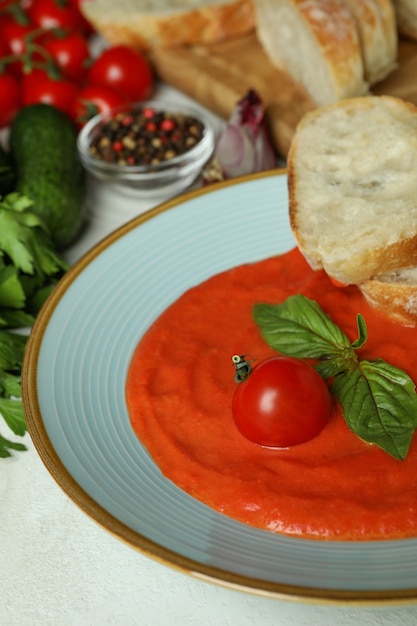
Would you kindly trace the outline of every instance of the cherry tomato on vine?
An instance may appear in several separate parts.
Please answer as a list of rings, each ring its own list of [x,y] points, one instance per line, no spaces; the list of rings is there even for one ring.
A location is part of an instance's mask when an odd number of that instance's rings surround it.
[[[70,0],[70,4],[74,7],[79,16],[82,32],[87,36],[91,35],[94,31],[92,26],[84,16],[82,12],[80,7],[84,0]]]
[[[5,9],[9,6],[15,4],[15,0],[0,0],[0,10],[4,10]]]
[[[78,92],[78,87],[76,83],[67,79],[61,80],[55,80],[50,78],[45,71],[36,69],[30,73],[23,76],[22,85],[22,98],[24,106],[37,103],[43,103],[52,105],[70,115],[72,103]]]
[[[45,41],[44,47],[52,56],[58,66],[61,70],[64,76],[76,81],[80,81],[86,73],[87,69],[86,65],[90,57],[88,45],[84,37],[80,33],[71,32],[62,37],[53,37]]]
[[[120,92],[130,101],[140,101],[148,98],[151,94],[153,87],[153,76],[151,66],[145,57],[140,53],[126,46],[118,45],[107,49],[94,61],[89,70],[88,75],[88,80],[89,84],[106,85]]]
[[[21,106],[21,90],[19,81],[14,75],[4,73],[6,74],[0,74],[0,128],[9,125],[13,119],[15,115],[19,110]]]
[[[35,27],[42,28],[61,28],[66,30],[75,31],[83,30],[83,22],[77,8],[73,6],[69,0],[33,0],[27,11],[29,18]]]
[[[0,16],[1,20],[5,19],[10,18],[14,19],[14,15],[18,14],[19,18],[21,22],[25,21],[26,15],[25,17],[24,11],[23,2],[20,3],[15,0],[0,0]],[[21,10],[21,9],[23,9],[23,14]]]
[[[237,385],[232,401],[232,413],[234,421],[241,434],[254,443],[267,447],[286,448],[306,442],[318,435],[330,420],[332,404],[330,394],[326,384],[316,370],[304,361],[289,356],[276,356],[265,360],[256,365],[246,379]]]
[[[9,55],[9,50],[6,44],[2,38],[0,36],[0,60],[8,55]],[[0,28],[0,34],[1,32],[1,26]],[[4,68],[7,69],[7,66]]]
[[[25,25],[19,23],[10,18],[5,20],[1,25],[0,31],[0,35],[2,42],[6,48],[9,55],[22,55],[26,49],[26,44],[25,37],[32,31],[32,27]],[[22,61],[16,61],[7,65],[8,70],[18,76],[22,73]]]
[[[113,90],[109,87],[97,85],[87,85],[77,93],[71,107],[70,115],[79,127],[83,126],[91,118],[100,113],[104,113],[116,107],[126,103],[127,101],[121,94]]]

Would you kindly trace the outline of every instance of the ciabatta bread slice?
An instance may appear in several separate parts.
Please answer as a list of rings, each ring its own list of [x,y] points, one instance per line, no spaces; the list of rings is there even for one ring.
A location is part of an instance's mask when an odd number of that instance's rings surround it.
[[[400,33],[417,41],[417,4],[416,0],[393,0],[397,18],[398,29]]]
[[[417,265],[417,107],[400,99],[387,96],[370,96],[350,99],[307,113],[297,127],[288,154],[288,178],[290,223],[300,249],[313,269],[323,268],[329,276],[345,284],[358,284],[396,268]]]
[[[273,64],[289,73],[299,84],[303,85],[314,101],[320,106],[345,98],[362,95],[368,91],[368,86],[364,79],[364,70],[361,53],[361,47],[355,19],[342,0],[255,0],[257,36],[266,53]]]
[[[255,28],[254,6],[251,0],[85,0],[80,6],[83,14],[93,26],[109,43],[129,45],[138,49],[146,50],[160,46],[167,46],[198,43],[202,44],[215,42],[247,33]]]
[[[396,17],[391,0],[344,0],[355,18],[360,39],[365,76],[370,85],[374,85],[390,74],[397,67],[398,44]]]
[[[404,268],[383,274],[361,284],[360,289],[370,305],[377,309],[395,321],[408,326],[417,326],[417,267]]]

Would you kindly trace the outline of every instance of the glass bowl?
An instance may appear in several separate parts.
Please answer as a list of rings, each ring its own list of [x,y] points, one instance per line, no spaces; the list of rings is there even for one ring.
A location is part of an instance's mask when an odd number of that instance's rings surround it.
[[[144,198],[168,198],[180,193],[192,184],[197,178],[214,152],[215,134],[213,126],[205,114],[189,106],[178,105],[161,101],[147,101],[120,106],[108,112],[95,116],[83,127],[78,136],[77,144],[81,161],[90,174],[99,180],[115,185],[120,191]],[[190,149],[168,158],[163,157],[160,161],[147,164],[134,164],[113,162],[94,155],[91,151],[92,144],[104,133],[103,129],[106,123],[120,115],[130,116],[145,111],[152,111],[178,121],[183,116],[197,120],[202,126],[201,138]],[[151,135],[144,138],[145,148],[150,147]]]

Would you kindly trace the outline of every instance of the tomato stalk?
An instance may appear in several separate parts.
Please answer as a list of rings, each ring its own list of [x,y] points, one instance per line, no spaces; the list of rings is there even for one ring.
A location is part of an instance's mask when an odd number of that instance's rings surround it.
[[[22,72],[27,75],[34,69],[41,69],[45,71],[52,80],[62,80],[62,73],[59,68],[52,55],[45,47],[35,41],[39,37],[46,34],[52,34],[59,38],[65,36],[65,32],[60,28],[54,28],[50,29],[44,28],[39,28],[30,32],[24,37],[25,43],[25,51],[20,54],[13,54],[2,57],[0,61],[0,73],[4,73],[6,66],[17,61],[22,62]],[[41,56],[44,60],[37,60],[33,57],[37,54]]]
[[[54,0],[55,5],[60,8],[66,8],[66,7],[70,6],[70,2],[67,0]]]
[[[30,21],[27,14],[21,6],[19,2],[11,2],[7,6],[0,8],[0,15],[12,17],[14,21],[18,24],[25,26],[30,26]]]

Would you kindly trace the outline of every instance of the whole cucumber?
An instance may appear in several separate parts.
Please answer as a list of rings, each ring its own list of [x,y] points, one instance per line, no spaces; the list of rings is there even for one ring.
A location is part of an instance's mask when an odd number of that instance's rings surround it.
[[[71,119],[63,112],[48,104],[34,104],[25,107],[16,115],[12,123],[10,133],[10,150],[13,157],[17,176],[16,190],[33,200],[33,211],[43,218],[48,228],[53,241],[59,251],[73,242],[79,231],[83,222],[86,188],[85,184],[86,178],[84,169],[79,159],[76,142],[77,131]]]
[[[14,170],[13,162],[10,154],[0,145],[0,196],[2,197],[13,191],[16,181],[16,174]]]

